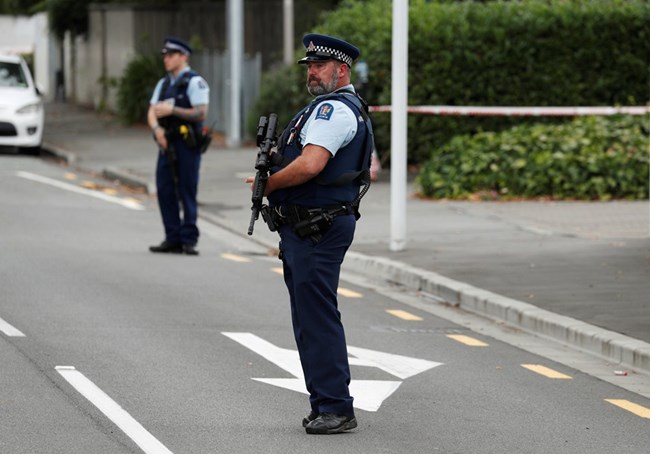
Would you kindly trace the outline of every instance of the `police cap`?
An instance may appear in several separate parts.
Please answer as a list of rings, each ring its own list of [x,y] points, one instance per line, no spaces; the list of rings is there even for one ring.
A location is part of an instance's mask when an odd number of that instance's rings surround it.
[[[162,50],[162,54],[174,52],[179,52],[189,56],[193,52],[189,44],[181,39],[174,37],[169,36],[165,38],[164,45]]]
[[[335,60],[341,61],[349,66],[358,58],[360,51],[357,47],[347,42],[337,38],[320,34],[308,34],[303,37],[303,43],[306,48],[306,56],[297,62],[300,64],[305,64],[309,62]]]

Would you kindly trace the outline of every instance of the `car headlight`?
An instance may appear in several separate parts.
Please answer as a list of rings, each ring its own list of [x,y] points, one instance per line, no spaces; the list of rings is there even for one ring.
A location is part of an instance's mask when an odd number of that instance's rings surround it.
[[[41,108],[41,103],[33,103],[24,106],[17,110],[16,113],[21,114],[30,114],[39,112]]]

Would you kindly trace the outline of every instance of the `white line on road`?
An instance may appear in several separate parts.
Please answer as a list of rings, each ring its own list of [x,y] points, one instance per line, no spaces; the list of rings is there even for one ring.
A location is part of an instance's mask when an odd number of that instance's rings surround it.
[[[1,331],[6,335],[12,337],[25,337],[25,334],[23,333],[1,318],[0,319],[0,331]]]
[[[72,366],[56,366],[55,368],[60,375],[114,423],[142,449],[146,454],[173,454],[167,448],[154,437],[119,405],[106,394],[91,381]]]
[[[91,196],[102,200],[120,205],[133,210],[144,210],[145,208],[138,202],[132,199],[124,199],[93,190],[88,189],[42,176],[28,172],[19,171],[15,173],[19,177],[38,182],[80,194]]]

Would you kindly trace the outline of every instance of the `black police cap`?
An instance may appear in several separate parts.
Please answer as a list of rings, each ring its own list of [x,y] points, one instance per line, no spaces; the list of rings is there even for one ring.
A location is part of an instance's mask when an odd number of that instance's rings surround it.
[[[306,56],[297,62],[300,64],[305,64],[309,62],[320,61],[337,60],[347,64],[349,67],[359,57],[360,51],[357,47],[347,42],[337,38],[320,34],[308,34],[303,37],[303,43],[306,48]]]

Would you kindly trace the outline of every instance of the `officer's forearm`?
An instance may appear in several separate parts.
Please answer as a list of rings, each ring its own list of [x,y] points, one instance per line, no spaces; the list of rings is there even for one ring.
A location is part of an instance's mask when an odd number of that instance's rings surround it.
[[[154,130],[159,126],[158,123],[158,119],[157,119],[153,105],[150,105],[147,115],[147,119],[149,127],[153,130]]]
[[[267,184],[265,193],[269,194],[278,189],[300,185],[314,178],[323,170],[331,156],[331,154],[324,148],[312,145],[307,145],[303,150],[303,154],[299,156],[285,168],[270,176]]]
[[[188,108],[174,107],[172,110],[172,115],[191,122],[200,122],[205,120],[207,115],[207,105],[202,105],[200,106],[195,106]]]

